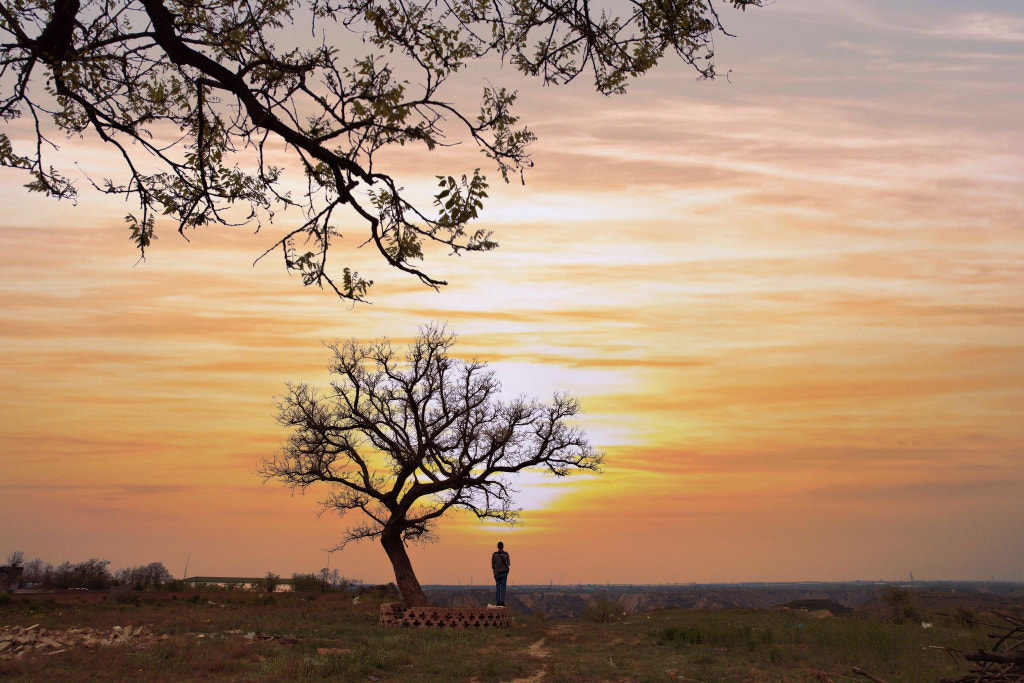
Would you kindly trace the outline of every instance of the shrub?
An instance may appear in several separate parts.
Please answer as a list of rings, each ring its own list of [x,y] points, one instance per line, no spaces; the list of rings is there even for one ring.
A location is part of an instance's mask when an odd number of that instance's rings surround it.
[[[302,574],[297,573],[292,575],[292,586],[294,591],[299,592],[310,592],[323,591],[327,589],[327,585],[322,581],[320,577],[312,573]]]
[[[619,602],[607,599],[603,599],[590,606],[586,607],[581,616],[586,620],[598,623],[606,623],[619,620],[624,612],[624,608]]]
[[[276,589],[280,582],[280,576],[268,571],[259,588],[264,591],[272,594]]]
[[[917,604],[916,598],[911,590],[895,586],[887,586],[882,592],[882,600],[889,607],[890,617],[894,623],[900,624],[919,621],[922,617]]]
[[[359,595],[371,596],[384,602],[391,601],[400,600],[401,596],[397,588],[394,583],[388,583],[369,586],[360,586],[358,590]]]

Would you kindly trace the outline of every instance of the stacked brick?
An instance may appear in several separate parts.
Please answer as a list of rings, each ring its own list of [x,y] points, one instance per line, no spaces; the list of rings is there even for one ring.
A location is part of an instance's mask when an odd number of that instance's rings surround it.
[[[463,629],[497,627],[509,627],[508,611],[503,607],[491,608],[450,608],[427,606],[408,607],[403,603],[382,603],[379,622],[381,626],[405,626],[423,628],[456,628]]]

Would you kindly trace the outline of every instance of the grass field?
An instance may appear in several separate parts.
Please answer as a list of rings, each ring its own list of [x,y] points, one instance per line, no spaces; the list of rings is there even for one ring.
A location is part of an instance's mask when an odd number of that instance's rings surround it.
[[[171,600],[148,599],[144,593],[119,600],[72,603],[20,600],[0,602],[0,627],[37,625],[51,631],[75,627],[149,626],[152,633],[168,635],[165,640],[151,639],[146,645],[72,649],[56,655],[29,654],[21,658],[0,660],[0,678],[15,680],[136,680],[173,681],[193,679],[237,680],[446,681],[817,681],[816,672],[825,672],[836,681],[866,680],[850,672],[858,666],[888,681],[924,682],[963,672],[945,652],[927,647],[942,644],[967,649],[985,645],[985,632],[942,617],[932,617],[933,627],[926,630],[916,623],[897,625],[872,616],[820,618],[805,612],[766,610],[667,610],[623,616],[606,611],[605,620],[547,621],[538,617],[517,616],[514,628],[476,631],[448,631],[381,628],[377,625],[379,602],[365,597],[354,606],[350,595],[212,593]],[[289,636],[293,644],[248,635]]]

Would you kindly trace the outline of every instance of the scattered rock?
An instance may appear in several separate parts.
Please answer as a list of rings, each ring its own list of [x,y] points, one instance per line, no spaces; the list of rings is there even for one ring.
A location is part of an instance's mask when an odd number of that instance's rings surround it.
[[[149,626],[115,626],[108,630],[81,627],[52,630],[41,628],[38,623],[28,627],[8,626],[0,626],[0,659],[22,658],[28,653],[52,655],[64,652],[71,648],[80,647],[91,649],[99,647],[128,645],[137,647],[149,645],[160,640],[167,640],[167,635],[154,635]]]

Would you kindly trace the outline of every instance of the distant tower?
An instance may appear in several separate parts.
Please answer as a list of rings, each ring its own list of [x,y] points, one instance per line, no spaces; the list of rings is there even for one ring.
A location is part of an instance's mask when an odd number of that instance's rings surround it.
[[[912,570],[909,572],[910,578],[910,582],[913,583],[914,581]]]

